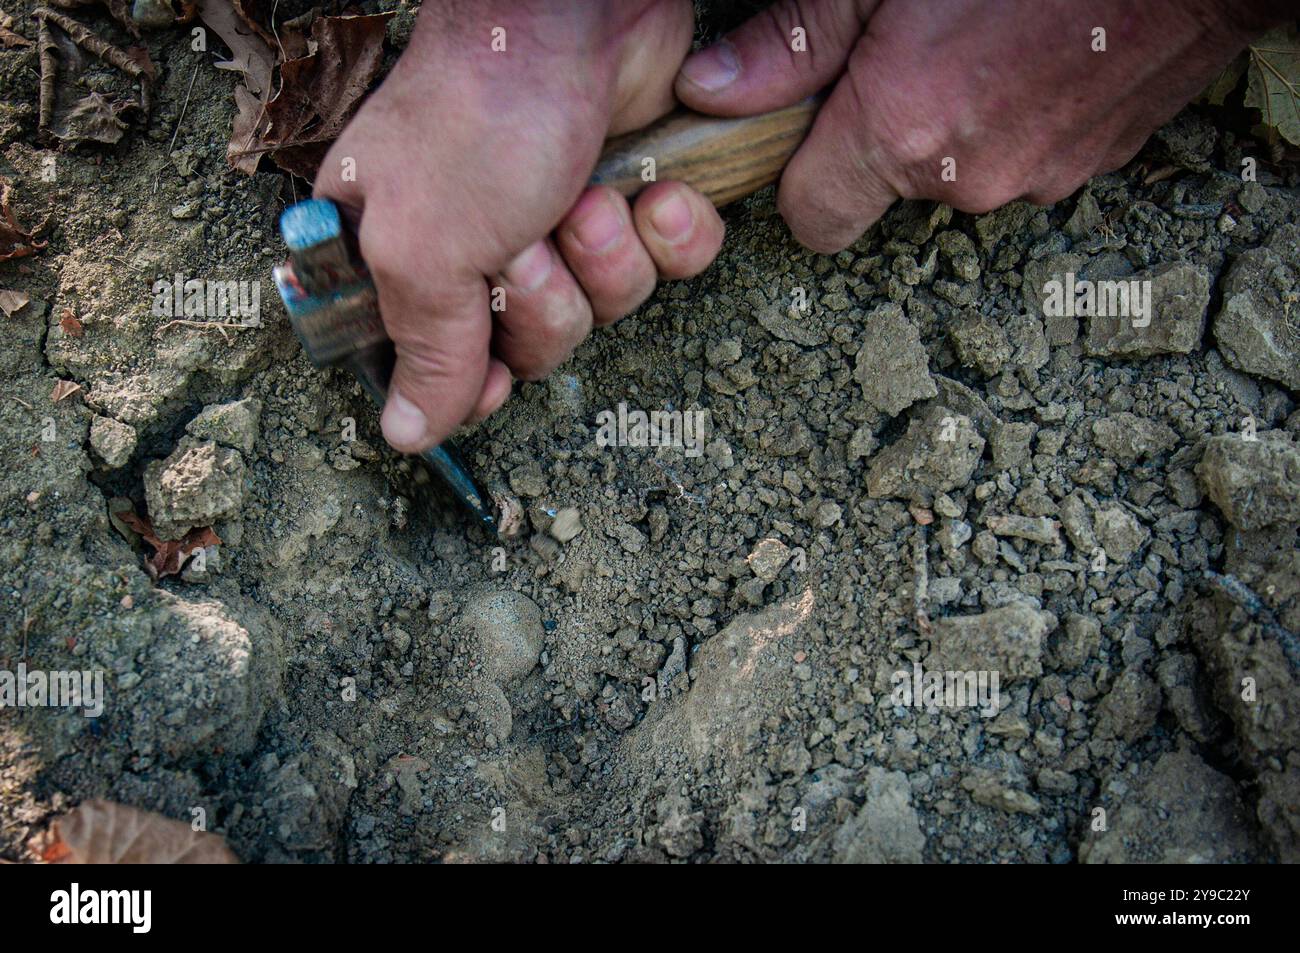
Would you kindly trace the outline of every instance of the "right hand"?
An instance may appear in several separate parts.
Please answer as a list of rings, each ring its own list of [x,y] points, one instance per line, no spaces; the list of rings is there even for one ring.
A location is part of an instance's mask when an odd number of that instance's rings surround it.
[[[688,277],[706,268],[722,244],[722,222],[707,199],[681,183],[660,182],[641,192],[633,206],[609,188],[585,188],[605,138],[644,126],[673,107],[672,79],[691,42],[693,20],[690,0],[646,0],[609,4],[559,0],[538,4],[491,0],[466,5],[426,0],[408,50],[332,147],[319,170],[314,193],[361,210],[358,243],[376,284],[385,327],[396,346],[397,360],[381,422],[386,439],[401,452],[418,452],[442,441],[460,423],[483,418],[506,401],[513,376],[537,380],[563,361],[595,324],[609,323],[646,300],[658,279]],[[506,310],[494,315],[489,309],[491,287],[504,288]],[[495,27],[505,28],[505,51],[491,49]],[[355,181],[343,181],[344,159],[356,170]]]

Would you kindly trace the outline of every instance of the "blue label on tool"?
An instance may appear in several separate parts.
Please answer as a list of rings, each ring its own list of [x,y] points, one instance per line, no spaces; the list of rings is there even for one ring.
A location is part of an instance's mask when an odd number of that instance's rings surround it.
[[[342,224],[338,206],[328,199],[311,199],[291,205],[281,214],[280,227],[282,237],[291,251],[301,251],[325,241],[340,237],[342,233]]]

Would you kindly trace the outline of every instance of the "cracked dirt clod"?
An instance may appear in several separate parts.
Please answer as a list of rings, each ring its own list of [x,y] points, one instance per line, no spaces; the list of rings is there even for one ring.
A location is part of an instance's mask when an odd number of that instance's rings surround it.
[[[89,434],[91,446],[108,468],[113,469],[124,466],[130,459],[135,450],[137,439],[135,428],[112,418],[97,415],[92,421]]]
[[[1226,434],[1213,437],[1207,441],[1205,454],[1194,470],[1206,493],[1231,523],[1249,531],[1276,524],[1300,522],[1300,451],[1293,442],[1278,434],[1260,433],[1255,440],[1243,439],[1241,435]]]
[[[1292,224],[1277,229],[1263,246],[1243,252],[1227,273],[1222,283],[1223,305],[1214,320],[1214,336],[1226,361],[1239,370],[1274,380],[1295,391],[1300,389],[1300,298],[1295,291],[1300,279],[1300,226]]]
[[[1205,327],[1210,297],[1210,278],[1203,268],[1184,262],[1169,262],[1123,279],[1129,282],[1150,282],[1151,314],[1138,319],[1135,315],[1095,316],[1088,318],[1088,329],[1083,348],[1088,355],[1098,356],[1147,357],[1161,354],[1190,352],[1199,346]],[[1136,324],[1139,320],[1147,323],[1143,327]]]
[[[1041,658],[1044,637],[1057,627],[1057,618],[1050,613],[1037,610],[1020,602],[980,614],[933,619],[932,649],[925,663],[926,669],[936,671],[998,671],[1003,681],[1040,675],[1042,671]]]
[[[186,425],[186,433],[200,439],[212,440],[223,446],[235,448],[246,454],[252,453],[258,434],[259,419],[262,411],[262,402],[255,397],[223,404],[216,404],[206,407]]]
[[[922,413],[913,416],[903,437],[876,454],[867,472],[866,483],[868,493],[872,498],[897,497],[929,505],[935,493],[948,492],[966,485],[974,472],[985,444],[970,418],[940,404],[931,403]]]
[[[863,330],[863,344],[858,353],[855,368],[855,376],[868,403],[887,414],[896,415],[917,401],[935,397],[938,392],[928,368],[928,358],[916,328],[906,317],[899,306],[891,303],[877,309],[867,316]]]
[[[146,469],[144,479],[149,515],[160,539],[179,539],[192,528],[212,525],[216,520],[236,514],[243,499],[246,468],[238,451],[221,447],[212,441],[200,441],[186,436],[165,460],[152,462]]]

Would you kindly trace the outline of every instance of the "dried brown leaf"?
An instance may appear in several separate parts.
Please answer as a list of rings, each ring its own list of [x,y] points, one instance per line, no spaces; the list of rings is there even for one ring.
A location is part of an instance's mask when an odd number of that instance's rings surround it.
[[[54,840],[42,852],[42,858],[54,863],[89,864],[235,864],[239,861],[220,836],[211,833],[192,830],[190,824],[136,808],[97,799],[85,802],[53,824]]]
[[[242,74],[251,93],[265,100],[270,95],[272,74],[276,63],[275,53],[267,43],[241,20],[230,0],[198,0],[198,14],[204,23],[216,33],[231,51],[232,59],[215,64],[218,68],[232,70]]]
[[[65,308],[60,317],[60,326],[66,335],[75,338],[83,337],[84,331],[83,325],[70,308]]]
[[[19,225],[10,207],[11,187],[6,181],[0,184],[0,261],[31,255],[46,247],[47,242],[35,240],[33,234]]]
[[[53,402],[59,402],[70,396],[74,395],[82,390],[81,385],[73,381],[65,380],[58,380],[51,393],[51,398]]]
[[[152,578],[157,579],[167,576],[179,574],[184,565],[198,550],[214,545],[220,545],[222,541],[210,527],[192,529],[180,540],[163,540],[158,537],[148,516],[138,516],[133,510],[123,509],[113,514],[153,548],[155,552],[145,560],[145,565]]]
[[[382,66],[383,43],[390,14],[360,16],[320,17],[313,24],[311,37],[317,49],[311,54],[281,64],[281,90],[266,106],[266,122],[256,126],[253,144],[241,148],[232,140],[231,159],[268,153],[281,168],[308,179],[313,177],[330,144],[356,112]]]
[[[32,41],[12,30],[13,18],[0,11],[0,43],[7,48],[27,47],[34,45]]]
[[[3,311],[6,317],[11,317],[30,302],[30,296],[24,292],[9,290],[0,290],[0,311]]]

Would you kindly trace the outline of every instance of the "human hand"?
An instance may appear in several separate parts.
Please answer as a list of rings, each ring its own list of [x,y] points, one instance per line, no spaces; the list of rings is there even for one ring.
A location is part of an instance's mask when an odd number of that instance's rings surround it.
[[[720,248],[724,226],[707,199],[681,183],[656,182],[631,205],[609,187],[585,187],[605,137],[642,127],[674,106],[671,83],[689,47],[693,21],[690,0],[644,0],[604,5],[573,0],[530,3],[504,1],[467,4],[426,2],[406,53],[330,149],[317,176],[315,194],[361,210],[357,239],[376,285],[385,326],[398,355],[381,424],[387,440],[400,451],[417,452],[442,441],[459,423],[484,418],[508,398],[512,376],[536,380],[553,370],[592,329],[632,310],[650,295],[658,278],[684,278],[705,269]]]
[[[1020,197],[1045,205],[1065,198],[1092,176],[1126,165],[1150,133],[1199,93],[1255,34],[1263,31],[1286,4],[1274,0],[927,0],[780,0],[710,48],[688,57],[675,84],[679,99],[696,110],[717,115],[747,115],[783,107],[835,82],[807,138],[782,174],[777,205],[797,239],[813,250],[833,253],[853,243],[898,197],[936,199],[963,211],[983,213]],[[805,50],[795,50],[796,28],[804,30]]]

